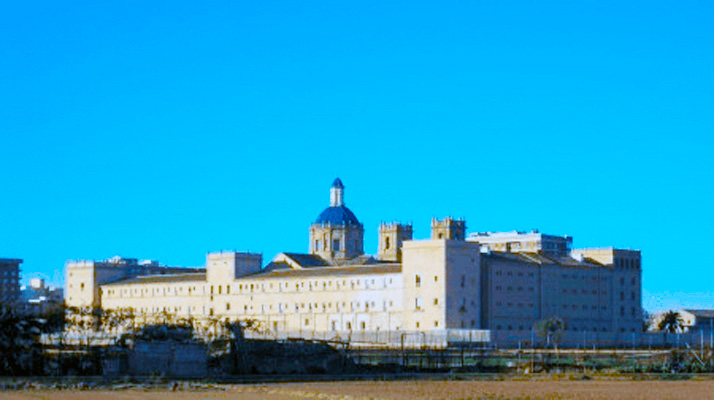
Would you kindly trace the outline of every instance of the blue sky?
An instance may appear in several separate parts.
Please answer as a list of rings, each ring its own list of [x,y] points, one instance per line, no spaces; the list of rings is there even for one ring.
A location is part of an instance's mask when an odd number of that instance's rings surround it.
[[[711,228],[714,224],[714,138],[714,5],[703,1],[539,2],[522,1],[392,2],[129,2],[19,2],[0,5],[0,257],[24,258],[23,276],[42,276],[59,285],[66,259],[102,259],[117,255],[156,259],[169,265],[203,266],[206,252],[227,249],[261,251],[267,261],[279,251],[307,251],[309,225],[328,204],[329,183],[338,175],[346,185],[346,202],[365,225],[366,251],[375,253],[378,222],[396,220],[413,222],[416,237],[428,238],[430,218],[451,215],[466,218],[469,231],[532,230],[574,236],[575,247],[612,246],[643,250],[644,306],[652,310],[674,307],[714,307]]]

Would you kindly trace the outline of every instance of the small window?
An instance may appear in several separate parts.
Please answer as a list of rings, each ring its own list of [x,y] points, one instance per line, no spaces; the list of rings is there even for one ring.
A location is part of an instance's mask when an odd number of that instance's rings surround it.
[[[340,240],[336,239],[337,240],[333,240],[333,251],[340,251]]]
[[[420,275],[416,275],[415,279],[415,283],[416,287],[420,287],[421,283],[421,280]]]

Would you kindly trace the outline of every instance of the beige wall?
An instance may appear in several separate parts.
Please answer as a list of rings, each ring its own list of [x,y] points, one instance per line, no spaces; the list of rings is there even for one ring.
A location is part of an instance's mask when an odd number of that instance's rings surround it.
[[[98,307],[102,305],[101,298],[101,285],[110,282],[135,276],[172,273],[186,273],[199,271],[199,269],[168,267],[161,267],[157,265],[123,264],[116,264],[106,261],[79,260],[65,262],[65,303],[71,307]]]
[[[612,272],[611,299],[612,305],[611,311],[612,327],[613,332],[639,332],[642,328],[641,288],[642,282],[641,252],[637,250],[629,250],[607,247],[599,248],[574,249],[571,253],[595,260],[607,266]]]
[[[486,276],[483,326],[494,330],[517,331],[529,331],[539,320],[551,317],[562,317],[570,331],[629,333],[641,331],[641,316],[640,270],[631,270],[610,265],[569,265],[528,263],[509,259],[494,254],[486,257],[484,264]],[[598,260],[607,260],[607,254],[598,250]],[[614,261],[617,251],[610,250]],[[626,251],[627,257],[634,257],[631,251]]]
[[[404,278],[404,322],[407,330],[419,330],[460,329],[463,321],[465,328],[478,325],[480,314],[479,291],[480,281],[478,244],[447,240],[404,241],[402,270]]]
[[[100,292],[100,284],[107,282],[126,276],[128,267],[120,266],[107,266],[91,261],[79,261],[75,262],[71,261],[66,264],[65,269],[66,273],[65,284],[65,296],[66,304],[71,307],[97,307],[101,305]]]
[[[446,287],[447,299],[447,329],[474,329],[479,328],[480,313],[481,307],[480,303],[481,277],[480,270],[481,266],[479,244],[462,241],[447,241],[446,262],[446,273],[447,283]]]
[[[337,267],[321,268],[322,274],[316,276],[313,271],[288,271],[292,276],[274,276],[266,275],[250,276],[219,282],[192,281],[186,282],[162,282],[139,284],[106,284],[102,301],[104,308],[113,309],[132,307],[137,312],[151,315],[164,312],[179,317],[205,318],[212,316],[224,321],[254,319],[262,322],[263,328],[282,331],[381,330],[401,330],[402,282],[400,273],[359,274],[341,275]]]

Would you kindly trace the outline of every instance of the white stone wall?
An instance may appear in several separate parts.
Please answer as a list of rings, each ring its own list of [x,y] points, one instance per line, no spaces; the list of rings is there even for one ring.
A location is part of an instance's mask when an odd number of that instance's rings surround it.
[[[219,284],[210,284],[204,281],[174,282],[163,282],[140,284],[115,284],[104,286],[103,308],[112,309],[132,307],[136,312],[151,315],[164,312],[177,317],[191,317],[201,319],[212,317],[231,321],[251,319],[261,321],[263,328],[272,330],[309,331],[354,330],[394,330],[402,328],[402,281],[400,273],[363,274],[339,275],[338,267],[324,269],[325,275],[302,277],[299,270],[295,272],[296,276],[284,277],[245,277]]]

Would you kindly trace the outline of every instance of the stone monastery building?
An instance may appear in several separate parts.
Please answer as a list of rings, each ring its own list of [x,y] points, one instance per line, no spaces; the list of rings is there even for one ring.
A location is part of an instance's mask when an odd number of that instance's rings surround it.
[[[352,211],[345,206],[344,185],[336,178],[330,190],[330,204],[309,228],[310,243],[308,254],[280,253],[264,266],[261,253],[221,252],[207,254],[205,270],[159,266],[156,261],[144,262],[116,257],[105,261],[67,261],[66,266],[66,299],[69,306],[111,309],[132,308],[137,314],[149,317],[161,313],[198,320],[212,318],[228,321],[251,319],[260,321],[262,327],[273,332],[310,332],[399,331],[436,332],[451,330],[489,330],[503,341],[530,338],[533,326],[539,321],[551,317],[563,318],[568,331],[614,336],[641,331],[641,260],[639,251],[609,248],[571,249],[572,238],[548,235],[535,232],[473,233],[467,236],[465,221],[454,219],[432,220],[430,240],[413,240],[411,225],[396,222],[379,224],[379,253],[366,256],[363,249],[364,228]]]

